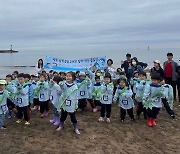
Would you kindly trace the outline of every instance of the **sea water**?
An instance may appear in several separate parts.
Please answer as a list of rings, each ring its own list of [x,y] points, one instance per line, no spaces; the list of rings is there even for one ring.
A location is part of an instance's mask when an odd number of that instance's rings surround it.
[[[45,59],[46,56],[50,56],[58,58],[71,59],[89,58],[93,57],[106,56],[108,60],[108,58],[109,58],[113,59],[115,68],[116,67],[120,67],[121,61],[126,59],[125,58],[126,53],[131,53],[133,57],[137,57],[139,61],[143,62],[148,63],[150,69],[153,65],[153,61],[155,60],[159,60],[161,61],[161,65],[163,65],[163,62],[167,60],[166,54],[171,51],[174,55],[174,61],[179,62],[180,58],[180,49],[176,48],[168,49],[149,49],[151,50],[143,49],[132,49],[130,50],[126,49],[112,50],[107,48],[102,50],[94,49],[90,50],[82,49],[75,51],[71,50],[71,51],[67,50],[63,51],[59,50],[60,51],[48,51],[44,50],[38,51],[29,51],[23,50],[25,51],[19,51],[19,53],[9,54],[0,54],[0,78],[5,77],[6,74],[10,74],[14,71],[16,70],[20,72],[28,73],[32,74],[36,73],[35,68],[33,67],[12,67],[15,66],[34,66],[36,65],[39,58]],[[5,66],[13,66],[11,67],[3,67]]]

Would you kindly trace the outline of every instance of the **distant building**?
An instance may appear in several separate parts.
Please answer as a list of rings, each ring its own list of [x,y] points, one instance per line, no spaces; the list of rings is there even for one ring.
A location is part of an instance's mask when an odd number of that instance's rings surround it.
[[[0,50],[0,53],[18,53],[18,51],[12,49],[12,44],[11,47],[9,50]]]

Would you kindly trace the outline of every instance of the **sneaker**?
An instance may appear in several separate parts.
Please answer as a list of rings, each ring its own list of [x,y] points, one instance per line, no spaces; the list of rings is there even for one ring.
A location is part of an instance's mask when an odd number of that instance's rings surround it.
[[[8,119],[11,119],[13,117],[10,115],[8,115]]]
[[[42,113],[40,117],[43,118],[45,117],[44,113]]]
[[[21,123],[21,120],[18,119],[16,122],[17,124]]]
[[[170,116],[172,117],[170,118],[175,119],[175,116],[173,115]]]
[[[3,129],[1,130],[7,129],[6,126],[2,126],[0,129]]]
[[[106,121],[108,123],[110,123],[110,118],[107,118]]]
[[[75,129],[74,132],[78,135],[80,135],[80,133],[78,129]]]
[[[124,122],[124,120],[119,120],[122,122]]]
[[[30,122],[26,121],[25,124],[26,125],[30,125]]]
[[[48,111],[44,113],[44,117],[48,117],[49,116],[49,112]]]
[[[104,122],[105,121],[103,117],[100,117],[98,121],[100,122]]]
[[[56,117],[52,117],[54,118],[51,120],[50,119],[50,123],[54,124],[56,121]]]
[[[56,129],[56,131],[60,131],[64,128],[61,126],[60,126]]]
[[[133,119],[132,117],[131,121],[135,121],[134,117]]]
[[[94,113],[98,111],[97,107],[96,109],[95,107],[93,110]]]

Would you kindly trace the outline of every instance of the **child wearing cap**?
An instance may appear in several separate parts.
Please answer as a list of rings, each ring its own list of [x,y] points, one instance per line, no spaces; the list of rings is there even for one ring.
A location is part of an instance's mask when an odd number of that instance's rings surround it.
[[[89,79],[84,72],[81,72],[79,75],[79,80],[76,80],[78,88],[78,95],[79,103],[79,107],[81,110],[81,114],[83,114],[86,107],[87,102],[86,101],[87,97],[88,99],[88,95],[89,89],[88,89],[90,85],[91,84]]]
[[[6,89],[8,92],[9,96],[7,100],[7,104],[9,112],[8,115],[9,120],[11,117],[12,119],[12,113],[10,112],[14,112],[14,113],[17,117],[17,110],[14,103],[16,88],[16,86],[14,82],[12,82],[12,75],[8,74],[10,75],[6,75],[6,80],[7,84]]]
[[[6,129],[5,122],[5,117],[7,110],[8,112],[7,103],[8,93],[5,89],[5,85],[8,83],[4,80],[0,80],[0,129]]]

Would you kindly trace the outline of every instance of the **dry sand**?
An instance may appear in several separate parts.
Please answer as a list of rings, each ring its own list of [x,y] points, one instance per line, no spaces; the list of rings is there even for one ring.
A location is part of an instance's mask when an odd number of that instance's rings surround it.
[[[157,127],[150,128],[146,125],[146,121],[142,118],[138,121],[134,122],[130,121],[129,117],[127,116],[125,123],[119,122],[119,108],[114,104],[112,109],[111,124],[97,122],[100,113],[93,113],[89,110],[85,112],[85,115],[81,115],[80,113],[77,113],[77,117],[81,134],[82,135],[76,135],[72,130],[72,125],[68,116],[65,125],[65,129],[60,132],[56,132],[55,129],[56,127],[49,123],[49,121],[52,116],[42,119],[39,117],[39,113],[33,113],[31,120],[31,125],[27,127],[23,124],[19,124],[19,125],[15,123],[15,118],[6,121],[7,126],[8,130],[0,130],[0,154],[12,154],[16,153],[21,154],[50,154],[73,153],[83,153],[102,154],[100,153],[135,154],[137,153],[142,154],[169,154],[180,153],[180,121],[178,116],[180,111],[180,107],[178,107],[176,101],[175,105],[175,109],[177,120],[172,120],[168,115],[164,109],[162,109],[158,117],[157,122]]]

